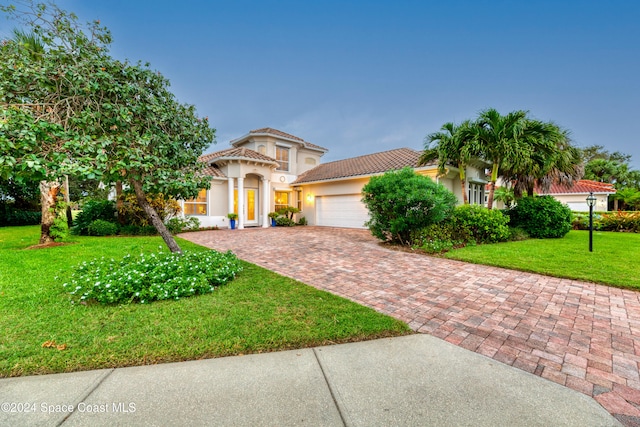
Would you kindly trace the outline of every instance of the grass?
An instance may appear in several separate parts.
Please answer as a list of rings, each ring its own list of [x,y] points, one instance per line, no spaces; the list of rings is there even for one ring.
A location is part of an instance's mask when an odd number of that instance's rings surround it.
[[[163,241],[158,237],[72,237],[68,245],[39,249],[25,249],[38,242],[39,227],[0,227],[0,369],[0,377],[41,374],[158,363],[273,351],[407,334],[411,332],[406,324],[334,295],[316,289],[248,263],[243,263],[244,271],[233,281],[210,294],[173,301],[165,301],[144,305],[72,305],[62,285],[68,279],[74,265],[97,256],[121,257],[125,254],[156,251]],[[205,249],[186,241],[178,240],[183,249],[200,250]],[[67,347],[63,350],[42,347],[47,340]]]
[[[444,254],[446,258],[531,272],[554,276],[595,282],[623,288],[640,289],[640,271],[637,266],[640,255],[640,234],[609,232],[593,232],[593,252],[588,252],[588,231],[571,231],[562,239],[533,239],[521,241],[461,248]]]

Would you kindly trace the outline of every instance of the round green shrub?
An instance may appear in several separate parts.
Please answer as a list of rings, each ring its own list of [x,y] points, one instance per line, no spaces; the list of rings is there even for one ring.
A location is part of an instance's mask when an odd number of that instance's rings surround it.
[[[74,226],[73,233],[81,235],[88,235],[88,229],[90,224],[97,220],[102,220],[110,222],[114,222],[116,219],[116,209],[114,201],[106,200],[90,200],[85,203],[81,212],[79,212],[74,221]]]
[[[113,235],[117,234],[119,229],[118,225],[112,222],[107,221],[99,219],[92,222],[87,228],[87,234],[91,236],[104,236]]]
[[[472,240],[478,243],[492,243],[506,241],[509,239],[510,233],[508,224],[509,222],[509,217],[504,215],[500,210],[491,210],[479,205],[462,205],[455,209],[451,218],[454,230],[463,235],[463,240]]]
[[[197,231],[200,227],[200,222],[198,218],[192,217],[187,218],[179,217],[173,217],[166,222],[167,229],[173,234],[178,234],[184,231]]]
[[[401,170],[388,172],[381,176],[374,176],[363,188],[363,202],[369,211],[370,219],[366,224],[374,236],[382,240],[407,244],[411,243],[411,230],[420,229],[439,222],[449,217],[454,209],[457,199],[448,189],[425,176],[417,174],[410,168],[405,168]]]
[[[571,218],[571,211],[568,206],[561,203],[551,196],[539,196],[535,197],[526,197],[519,199],[516,206],[509,211],[512,226],[522,228],[531,238],[559,238],[564,236],[572,229]]]

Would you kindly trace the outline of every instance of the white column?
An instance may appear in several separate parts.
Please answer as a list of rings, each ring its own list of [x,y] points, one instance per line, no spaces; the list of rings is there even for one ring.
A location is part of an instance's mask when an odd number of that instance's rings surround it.
[[[270,207],[270,181],[265,178],[262,179],[263,193],[262,197],[263,203],[263,223],[262,227],[267,229],[270,225],[270,220],[271,220],[268,216],[269,211]]]
[[[234,178],[230,177],[228,179],[228,206],[227,213],[231,213],[235,210],[233,210],[234,202]]]
[[[237,203],[238,201],[238,229],[243,229],[244,227],[245,206],[244,205],[244,178],[242,177],[237,178],[238,182],[237,186],[238,198]]]

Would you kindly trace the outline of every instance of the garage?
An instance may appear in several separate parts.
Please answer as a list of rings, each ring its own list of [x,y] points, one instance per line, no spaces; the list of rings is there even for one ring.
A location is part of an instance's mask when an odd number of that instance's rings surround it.
[[[348,195],[342,195],[320,196],[316,196],[316,225],[323,226],[343,227],[352,228],[366,228],[364,224],[369,218],[368,211],[362,203],[360,194],[352,194]]]

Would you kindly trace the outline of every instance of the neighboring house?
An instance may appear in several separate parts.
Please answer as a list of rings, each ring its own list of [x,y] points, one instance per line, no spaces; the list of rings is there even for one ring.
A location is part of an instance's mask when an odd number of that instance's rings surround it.
[[[590,211],[586,201],[587,196],[592,192],[597,199],[594,211],[608,211],[608,196],[617,192],[612,184],[588,180],[580,180],[575,182],[572,186],[556,184],[552,185],[549,190],[545,192],[537,188],[535,190],[536,194],[543,195],[550,195],[561,202],[568,205],[571,210],[581,212]]]
[[[207,163],[206,173],[211,177],[211,188],[200,192],[197,198],[183,202],[183,214],[198,217],[202,226],[228,227],[227,214],[231,212],[239,213],[238,228],[253,226],[269,227],[268,213],[287,206],[297,207],[301,211],[296,217],[305,217],[309,225],[363,228],[369,213],[362,203],[362,188],[372,176],[380,175],[387,171],[410,167],[418,173],[429,176],[452,191],[461,202],[459,171],[453,167],[448,168],[444,176],[438,176],[435,162],[426,166],[417,166],[421,152],[407,148],[402,148],[321,164],[320,159],[329,150],[273,128],[264,128],[251,131],[243,137],[231,141],[232,148],[201,156],[200,160]],[[467,174],[467,187],[470,202],[480,204],[484,201],[484,187],[486,183],[483,163],[468,167]]]

